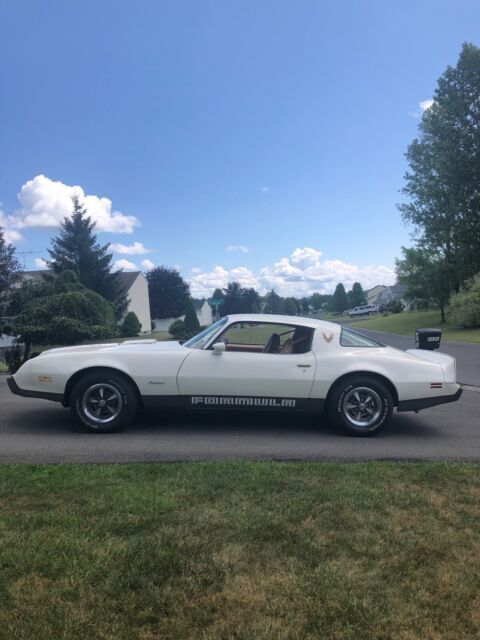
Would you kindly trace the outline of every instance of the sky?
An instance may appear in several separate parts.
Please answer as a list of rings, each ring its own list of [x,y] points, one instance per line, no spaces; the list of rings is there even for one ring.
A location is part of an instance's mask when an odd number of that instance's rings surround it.
[[[393,283],[395,259],[412,240],[395,204],[401,201],[406,148],[415,136],[422,112],[430,105],[437,79],[449,64],[455,64],[463,41],[480,44],[480,3],[476,0],[335,0],[215,0],[174,2],[159,0],[0,0],[0,224],[29,269],[40,268],[63,216],[70,214],[72,194],[78,195],[97,224],[99,242],[111,244],[116,268],[147,270],[155,265],[176,266],[190,283],[193,295],[207,296],[233,279],[264,292],[273,287],[283,295],[308,295],[315,291],[330,292],[340,280],[348,287],[357,279],[366,287]]]

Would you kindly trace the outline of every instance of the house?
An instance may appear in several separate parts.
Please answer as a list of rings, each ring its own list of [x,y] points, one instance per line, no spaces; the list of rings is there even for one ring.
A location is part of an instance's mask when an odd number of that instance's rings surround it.
[[[128,303],[127,313],[133,311],[137,316],[142,326],[141,333],[148,333],[151,331],[150,308],[148,289],[148,285],[144,274],[140,271],[120,271],[118,276],[127,294],[129,302]],[[34,280],[41,281],[45,275],[51,272],[47,270],[38,270],[34,271],[27,271],[23,272],[22,277],[24,281]]]
[[[402,284],[397,283],[390,286],[382,285],[378,285],[366,291],[367,301],[368,304],[376,304],[377,306],[386,305],[393,300],[397,300],[401,301],[405,309],[409,310],[411,306],[409,302],[405,300],[405,295],[407,290],[407,286]]]
[[[208,304],[207,300],[203,299],[199,300],[193,299],[193,304],[200,326],[207,326],[213,323],[213,315],[211,306]],[[173,317],[161,319],[156,319],[152,320],[155,331],[167,331],[171,324],[177,319],[184,320],[185,316],[183,315],[176,318]]]
[[[405,295],[407,291],[407,286],[402,284],[397,283],[393,285],[385,287],[385,289],[379,293],[377,300],[377,305],[385,305],[389,304],[389,302],[397,300],[401,302],[406,310],[409,310],[411,306],[409,302],[405,300]]]
[[[374,304],[379,305],[378,298],[388,288],[384,285],[377,285],[370,289],[365,291],[366,299],[366,304]]]
[[[129,300],[127,312],[133,311],[137,316],[142,326],[141,333],[149,333],[151,330],[151,324],[150,305],[148,289],[148,284],[144,274],[140,271],[122,271],[118,273],[119,278],[127,293]]]

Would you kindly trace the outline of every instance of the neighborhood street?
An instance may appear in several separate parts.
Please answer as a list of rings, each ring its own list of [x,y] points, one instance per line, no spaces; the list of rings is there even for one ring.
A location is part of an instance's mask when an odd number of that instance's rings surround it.
[[[397,414],[383,433],[373,439],[351,438],[337,432],[324,418],[253,415],[233,416],[207,416],[144,414],[126,432],[109,435],[93,435],[82,432],[72,419],[69,411],[54,403],[14,396],[7,389],[6,376],[0,375],[0,462],[58,463],[69,462],[108,462],[198,460],[245,458],[256,460],[367,460],[371,459],[400,460],[480,460],[480,391],[467,389],[459,402],[436,407],[422,412]],[[459,380],[470,385],[480,385],[479,346],[445,342],[442,348],[458,358]],[[409,338],[376,333],[376,337],[384,342],[405,348],[412,346]]]
[[[480,344],[461,342],[450,342],[442,340],[439,351],[454,356],[457,362],[457,381],[462,384],[471,385],[480,387]],[[378,341],[396,348],[406,350],[415,348],[415,336],[405,336],[380,332],[359,328],[358,331]],[[355,329],[355,324],[349,324],[350,328]]]

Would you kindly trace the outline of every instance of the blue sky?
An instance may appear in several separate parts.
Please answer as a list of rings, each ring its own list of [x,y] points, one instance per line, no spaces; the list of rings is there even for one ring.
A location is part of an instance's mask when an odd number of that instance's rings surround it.
[[[143,261],[179,266],[198,296],[234,277],[263,289],[273,286],[285,294],[302,294],[317,290],[329,291],[340,278],[348,283],[359,278],[367,285],[392,278],[393,261],[410,237],[396,208],[406,166],[403,153],[415,135],[422,102],[431,98],[438,77],[448,64],[455,64],[463,41],[479,44],[480,4],[476,0],[352,1],[339,2],[262,0],[235,2],[227,0],[176,3],[150,0],[50,1],[0,0],[0,182],[1,220],[19,251],[40,250],[26,260],[31,269],[35,258],[47,257],[46,249],[73,185],[81,188],[99,224],[100,239],[115,246],[139,243],[152,253],[114,255],[139,267]]]

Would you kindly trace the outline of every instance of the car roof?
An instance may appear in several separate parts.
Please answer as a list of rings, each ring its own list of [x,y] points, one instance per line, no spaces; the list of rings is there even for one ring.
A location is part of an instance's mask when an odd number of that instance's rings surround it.
[[[227,316],[229,321],[260,322],[266,322],[276,324],[287,324],[299,326],[304,326],[316,329],[319,328],[327,328],[330,330],[334,330],[338,331],[342,328],[338,324],[307,317],[299,316],[264,314],[232,314]]]

